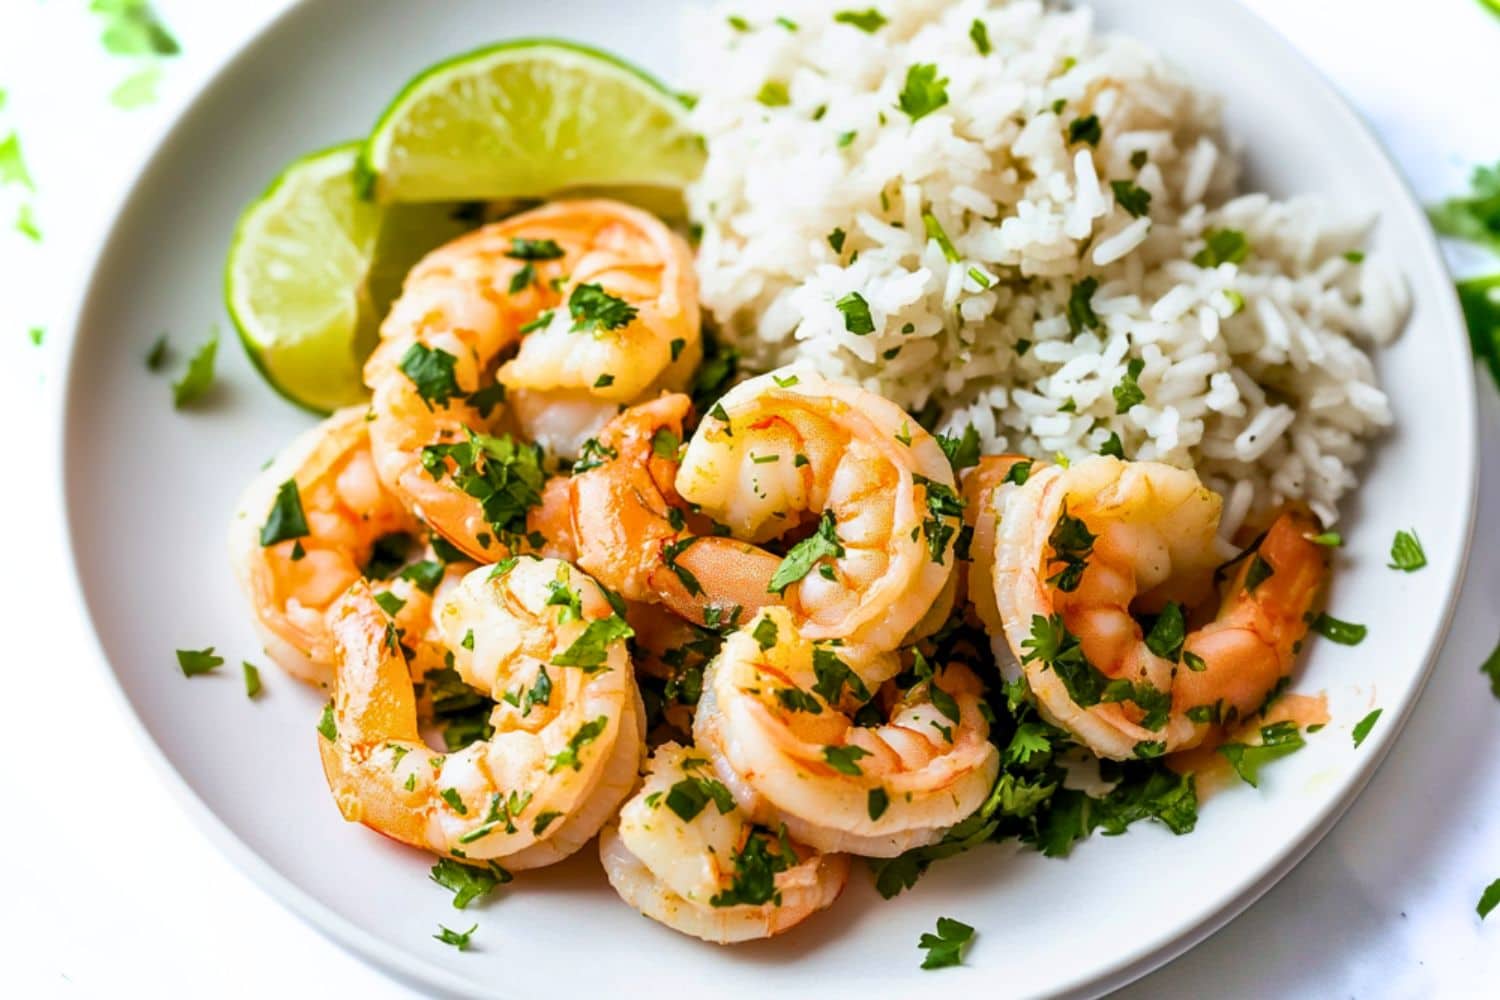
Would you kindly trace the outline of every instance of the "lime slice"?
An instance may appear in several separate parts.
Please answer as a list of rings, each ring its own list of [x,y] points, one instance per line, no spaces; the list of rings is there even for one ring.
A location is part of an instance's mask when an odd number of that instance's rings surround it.
[[[379,322],[399,289],[400,279],[423,253],[469,228],[448,205],[381,207],[359,199],[354,178],[360,143],[350,143],[304,157],[292,163],[240,217],[226,265],[225,290],[227,308],[248,354],[268,382],[288,399],[315,411],[326,412],[364,399],[361,366],[377,340]]]
[[[381,117],[364,149],[361,165],[364,182],[381,202],[421,202],[539,197],[582,186],[679,189],[699,174],[704,158],[702,141],[685,125],[685,107],[671,91],[645,72],[609,54],[568,42],[531,39],[507,42],[442,62],[411,81]]]

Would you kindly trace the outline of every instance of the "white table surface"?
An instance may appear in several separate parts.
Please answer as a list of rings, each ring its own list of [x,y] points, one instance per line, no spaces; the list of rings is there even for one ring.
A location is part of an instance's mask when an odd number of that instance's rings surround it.
[[[39,247],[11,233],[16,190],[0,191],[0,425],[8,429],[10,467],[0,499],[10,558],[0,577],[0,617],[8,637],[0,715],[8,734],[0,776],[0,994],[11,996],[120,996],[150,988],[163,995],[408,997],[414,995],[335,947],[282,908],[218,855],[172,797],[104,683],[67,595],[55,501],[52,415],[63,337],[32,347],[26,330],[65,322],[88,253],[144,154],[208,72],[289,0],[158,0],[156,6],[182,42],[185,54],[165,65],[160,101],[139,111],[116,110],[107,94],[133,67],[104,53],[84,0],[0,0],[0,85],[10,96],[0,115],[0,137],[17,128],[39,188],[35,209],[46,239]],[[1413,719],[1377,777],[1331,835],[1270,894],[1198,949],[1125,992],[1131,997],[1226,996],[1341,997],[1496,996],[1500,988],[1500,915],[1482,925],[1473,909],[1482,887],[1500,874],[1500,709],[1477,670],[1500,636],[1500,460],[1484,468],[1474,559],[1452,633]],[[1330,76],[1374,125],[1425,201],[1461,188],[1472,163],[1500,159],[1495,109],[1500,90],[1500,24],[1474,1],[1246,0]],[[1483,452],[1500,451],[1500,398],[1480,376]],[[1485,268],[1484,259],[1468,254],[1453,261],[1461,272]]]

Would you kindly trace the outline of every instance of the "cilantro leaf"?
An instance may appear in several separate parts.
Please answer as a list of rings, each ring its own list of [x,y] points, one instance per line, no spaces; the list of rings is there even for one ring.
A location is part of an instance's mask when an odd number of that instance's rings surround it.
[[[975,931],[973,927],[951,918],[939,917],[936,926],[936,934],[924,933],[920,936],[918,948],[927,952],[920,966],[924,969],[933,969],[959,965],[964,951],[973,938]]]
[[[1343,621],[1321,612],[1311,623],[1311,627],[1326,638],[1343,645],[1358,645],[1367,636],[1368,628],[1364,625]]]
[[[782,594],[789,586],[805,577],[819,561],[825,558],[840,558],[846,553],[836,534],[836,524],[832,512],[825,510],[814,533],[793,546],[776,569],[768,586],[768,592]]]
[[[1067,140],[1070,145],[1080,142],[1085,142],[1091,146],[1097,146],[1102,138],[1102,128],[1097,115],[1092,114],[1087,116],[1075,118],[1068,126],[1067,135]]]
[[[636,318],[639,310],[627,302],[608,293],[598,284],[581,284],[574,288],[568,300],[569,313],[573,320],[570,332],[605,332],[623,328]]]
[[[242,661],[242,671],[245,689],[247,698],[253,699],[257,697],[263,688],[258,668],[247,661]]]
[[[0,141],[0,186],[11,184],[18,184],[30,190],[35,190],[34,182],[27,168],[18,135],[13,132]]]
[[[434,865],[429,876],[432,881],[454,893],[453,906],[458,909],[465,909],[469,903],[490,893],[498,886],[512,881],[512,874],[491,860],[482,867],[466,865],[448,858],[442,858]]]
[[[1089,276],[1072,285],[1066,309],[1066,314],[1071,334],[1077,335],[1085,329],[1099,329],[1100,322],[1092,307],[1092,300],[1099,283],[1096,277]]]
[[[1474,356],[1489,368],[1492,377],[1500,386],[1500,275],[1461,280],[1456,286]]]
[[[634,631],[624,619],[615,613],[608,617],[590,621],[584,630],[567,649],[553,657],[551,662],[556,665],[579,667],[590,673],[604,664],[607,658],[609,647],[614,643],[634,636]]]
[[[458,932],[452,930],[443,925],[439,924],[439,933],[434,935],[433,938],[445,944],[451,945],[461,951],[467,950],[471,936],[477,928],[477,923],[466,931]]]
[[[909,116],[914,122],[946,105],[949,99],[946,89],[948,78],[939,79],[936,63],[913,64],[908,68],[904,85],[898,100],[898,108]]]
[[[978,430],[970,423],[964,429],[960,436],[951,437],[946,434],[937,434],[937,442],[947,457],[955,473],[979,465],[980,451],[980,439]]]
[[[737,806],[727,786],[712,778],[692,776],[677,782],[667,792],[664,803],[684,822],[690,822],[698,816],[711,800],[721,814],[727,814]]]
[[[850,292],[835,302],[836,307],[843,315],[845,329],[852,334],[863,336],[874,332],[876,328],[868,303],[859,292]]]
[[[1476,166],[1470,178],[1470,191],[1467,195],[1450,198],[1428,209],[1429,218],[1434,228],[1442,235],[1466,240],[1487,246],[1493,250],[1500,251],[1500,164],[1493,166]]]
[[[1138,378],[1145,366],[1144,359],[1134,358],[1128,362],[1126,373],[1112,391],[1116,404],[1116,414],[1124,414],[1136,405],[1145,401],[1145,394],[1138,384]]]
[[[775,875],[792,867],[796,862],[796,854],[787,840],[784,827],[779,838],[762,829],[752,829],[744,844],[732,857],[734,868],[730,887],[710,897],[710,906],[717,907],[744,905],[757,906],[781,899],[775,887]]]
[[[1482,893],[1479,901],[1476,906],[1476,911],[1482,921],[1500,904],[1500,879],[1496,879],[1488,885]]]
[[[977,50],[982,55],[988,55],[992,50],[986,23],[976,17],[971,24],[969,35]]]
[[[1244,233],[1237,230],[1221,229],[1208,231],[1204,236],[1205,246],[1193,256],[1192,263],[1203,268],[1212,268],[1224,263],[1241,263],[1247,258],[1250,249]]]
[[[767,107],[783,107],[792,104],[787,84],[774,80],[768,80],[763,85],[755,97],[758,102]]]
[[[1175,662],[1179,661],[1186,636],[1186,625],[1181,605],[1176,602],[1168,602],[1154,623],[1145,640],[1148,649],[1157,656]]]
[[[147,0],[91,0],[90,11],[101,16],[105,23],[101,38],[104,47],[111,55],[126,56],[174,56],[181,52],[180,45],[154,12]]]
[[[224,658],[215,654],[214,647],[208,647],[202,650],[176,650],[176,655],[179,666],[184,676],[189,677],[208,673],[216,669],[223,664]]]
[[[860,702],[869,701],[871,694],[859,675],[830,648],[816,645],[813,652],[813,668],[816,681],[811,689],[831,706],[839,702],[843,689],[847,686],[852,695]]]
[[[876,8],[869,8],[862,11],[856,10],[848,10],[835,13],[834,22],[849,25],[867,33],[873,33],[889,22]]]
[[[1480,671],[1489,677],[1492,694],[1500,700],[1500,644],[1495,649],[1481,666]]]
[[[1427,559],[1423,548],[1415,531],[1397,530],[1392,543],[1390,568],[1406,572],[1413,572],[1427,566]]]
[[[1237,743],[1227,743],[1220,746],[1219,751],[1230,763],[1237,774],[1252,787],[1258,787],[1259,771],[1264,765],[1294,752],[1305,746],[1305,740],[1294,723],[1288,720],[1261,727],[1260,731],[1261,743],[1256,745]]]
[[[778,627],[776,621],[770,617],[762,617],[756,624],[751,633],[762,651],[768,650],[775,646],[778,641]]]
[[[446,406],[451,399],[462,395],[455,374],[456,357],[441,349],[431,348],[419,342],[414,342],[403,355],[399,363],[399,368],[413,384],[418,394],[429,407]]]
[[[1370,712],[1356,724],[1352,732],[1353,746],[1359,748],[1371,732],[1382,713],[1383,709],[1377,708]]]
[[[1116,203],[1133,217],[1139,218],[1148,215],[1151,198],[1151,193],[1129,180],[1111,180],[1110,185],[1116,198]]]
[[[187,368],[181,379],[172,384],[174,407],[179,409],[197,401],[205,395],[213,383],[215,358],[218,341],[218,332],[216,328],[208,340],[200,347],[189,361]]]
[[[565,253],[562,247],[552,239],[533,239],[513,236],[511,249],[506,252],[506,256],[525,261],[542,261],[560,259]]]
[[[547,757],[546,766],[547,773],[552,773],[564,766],[570,766],[576,771],[581,770],[582,763],[578,755],[582,747],[595,741],[604,732],[608,725],[608,717],[602,715],[582,725],[569,741],[568,745],[556,754]]]
[[[259,540],[262,547],[268,547],[283,541],[307,537],[310,533],[301,502],[299,490],[295,479],[288,479],[280,485],[267,519],[260,532]]]
[[[865,757],[870,756],[869,752],[856,745],[838,746],[828,745],[823,747],[824,760],[837,772],[851,776],[858,776],[863,773],[857,761]]]

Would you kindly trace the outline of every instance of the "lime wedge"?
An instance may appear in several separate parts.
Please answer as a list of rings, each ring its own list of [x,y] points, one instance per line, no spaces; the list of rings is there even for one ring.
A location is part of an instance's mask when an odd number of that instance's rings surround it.
[[[685,106],[668,88],[645,72],[607,53],[563,41],[528,39],[504,43],[442,62],[411,81],[377,122],[361,157],[362,181],[381,203],[539,198],[578,186],[677,190],[698,175],[704,158],[702,141],[685,125]]]
[[[358,198],[354,174],[361,143],[351,143],[310,155],[292,163],[240,217],[225,267],[226,306],[248,354],[267,381],[285,397],[313,411],[326,412],[364,399],[361,366],[377,340],[378,326],[409,267],[428,250],[463,232],[470,224],[457,219],[451,205],[380,207]]]

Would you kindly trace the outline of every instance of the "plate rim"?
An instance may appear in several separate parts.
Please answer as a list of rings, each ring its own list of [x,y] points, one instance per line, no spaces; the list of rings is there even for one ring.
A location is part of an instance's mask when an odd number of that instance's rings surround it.
[[[73,398],[81,364],[77,350],[81,322],[128,211],[190,114],[268,37],[325,0],[293,0],[221,53],[150,136],[110,202],[113,207],[83,247],[86,264],[67,291],[61,377],[49,403],[53,487],[66,571],[65,597],[83,625],[83,639],[116,707],[122,710],[135,741],[193,825],[254,885],[320,935],[405,985],[454,996],[497,996],[496,989],[481,990],[440,963],[404,950],[395,950],[275,869],[203,800],[174,765],[138,713],[103,647],[83,585],[82,563],[73,528],[78,513],[70,499],[67,446]],[[1328,834],[1376,776],[1419,702],[1449,634],[1471,561],[1479,488],[1478,405],[1472,367],[1459,382],[1464,420],[1455,450],[1462,455],[1459,554],[1441,601],[1442,610],[1426,640],[1426,653],[1399,716],[1367,739],[1368,754],[1341,793],[1323,803],[1306,833],[1249,876],[1245,887],[1203,919],[1079,979],[1059,981],[1046,995],[1089,998],[1123,987],[1168,964],[1232,922],[1297,866]],[[1362,146],[1354,158],[1377,167],[1405,197],[1380,209],[1381,218],[1396,212],[1417,215],[1421,237],[1415,250],[1451,282],[1437,237],[1426,223],[1414,190],[1366,119],[1327,75],[1281,32],[1239,0],[1220,0],[1221,10],[1240,20],[1237,28],[1259,34],[1261,42],[1281,50],[1307,73],[1320,101],[1344,116]],[[1461,340],[1464,323],[1455,294],[1421,304],[1436,313],[1433,321]]]

